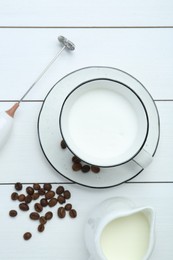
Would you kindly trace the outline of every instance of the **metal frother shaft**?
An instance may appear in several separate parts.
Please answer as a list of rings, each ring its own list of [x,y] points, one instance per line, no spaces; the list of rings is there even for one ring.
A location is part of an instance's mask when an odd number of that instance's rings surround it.
[[[18,103],[22,102],[25,97],[31,90],[42,77],[50,67],[60,55],[63,51],[66,48],[70,50],[74,50],[75,49],[75,45],[70,41],[63,36],[59,36],[58,39],[63,45],[62,49],[60,50],[50,62],[42,72],[35,81],[25,93],[21,98]]]
[[[49,68],[59,56],[64,49],[66,48],[70,50],[74,50],[75,49],[75,45],[63,36],[59,36],[58,39],[62,44],[63,46],[61,50],[60,50],[50,62],[47,66],[35,81],[25,93],[22,97],[19,102],[15,103],[10,109],[0,114],[0,148],[2,148],[2,147],[7,141],[12,128],[13,122],[14,121],[13,118],[15,114],[15,113],[19,106],[21,101],[22,101],[29,92],[41,78]]]

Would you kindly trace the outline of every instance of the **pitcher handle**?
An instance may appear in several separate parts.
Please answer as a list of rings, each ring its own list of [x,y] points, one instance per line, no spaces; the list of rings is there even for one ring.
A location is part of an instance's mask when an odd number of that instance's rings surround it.
[[[135,162],[144,169],[151,163],[153,158],[151,154],[144,149],[142,149],[133,159],[134,163]]]

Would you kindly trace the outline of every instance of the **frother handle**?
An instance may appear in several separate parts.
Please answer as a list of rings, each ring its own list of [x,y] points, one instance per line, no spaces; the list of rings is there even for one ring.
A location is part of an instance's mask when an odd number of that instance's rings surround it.
[[[14,119],[5,112],[2,112],[0,115],[0,148],[4,146],[4,145],[8,139],[11,132],[12,127],[13,125],[13,121]]]
[[[94,260],[92,256],[91,256],[87,259],[90,260]]]
[[[140,166],[144,169],[151,163],[153,158],[151,154],[144,149],[143,149],[133,158],[133,162],[134,161]]]

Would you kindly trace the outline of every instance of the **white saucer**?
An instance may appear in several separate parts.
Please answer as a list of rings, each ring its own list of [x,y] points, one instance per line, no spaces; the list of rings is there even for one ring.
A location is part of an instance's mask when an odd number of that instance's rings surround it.
[[[143,147],[153,157],[157,148],[159,140],[160,130],[159,115],[155,104],[151,96],[141,83],[136,79],[127,73],[117,69],[108,67],[89,67],[85,68],[82,68],[67,75],[55,84],[49,92],[46,97],[41,108],[38,120],[38,134],[41,147],[46,158],[56,171],[68,179],[84,186],[95,188],[105,188],[115,186],[120,184],[133,178],[141,172],[144,168],[133,160],[131,160],[119,166],[108,168],[101,168],[101,171],[97,174],[90,172],[86,173],[72,171],[72,164],[71,159],[73,155],[68,149],[62,150],[60,143],[62,139],[59,127],[59,117],[61,108],[65,98],[75,87],[86,81],[101,78],[105,78],[115,80],[127,85],[140,97],[147,111],[149,123],[149,129],[147,138]]]

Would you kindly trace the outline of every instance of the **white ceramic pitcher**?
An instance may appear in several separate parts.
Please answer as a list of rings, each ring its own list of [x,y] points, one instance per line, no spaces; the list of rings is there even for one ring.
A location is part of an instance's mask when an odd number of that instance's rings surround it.
[[[128,260],[133,258],[135,260],[146,260],[150,257],[154,244],[154,227],[155,217],[154,210],[150,207],[136,207],[133,202],[125,198],[118,197],[116,198],[112,198],[104,201],[99,205],[97,206],[89,217],[85,229],[85,238],[86,246],[88,250],[90,255],[89,260],[109,260],[115,259]],[[145,245],[145,249],[140,257],[134,258],[127,257],[131,253],[128,253],[126,247],[123,248],[122,256],[118,257],[110,257],[105,254],[101,239],[106,229],[110,223],[113,223],[113,221],[126,221],[138,216],[142,216],[145,218],[148,228],[148,237],[147,244]],[[125,251],[126,250],[127,256],[123,256]],[[138,250],[137,244],[134,250]],[[109,237],[107,237],[107,242],[109,241]],[[116,240],[115,242],[115,248],[116,246]],[[138,243],[140,240],[139,236]]]

